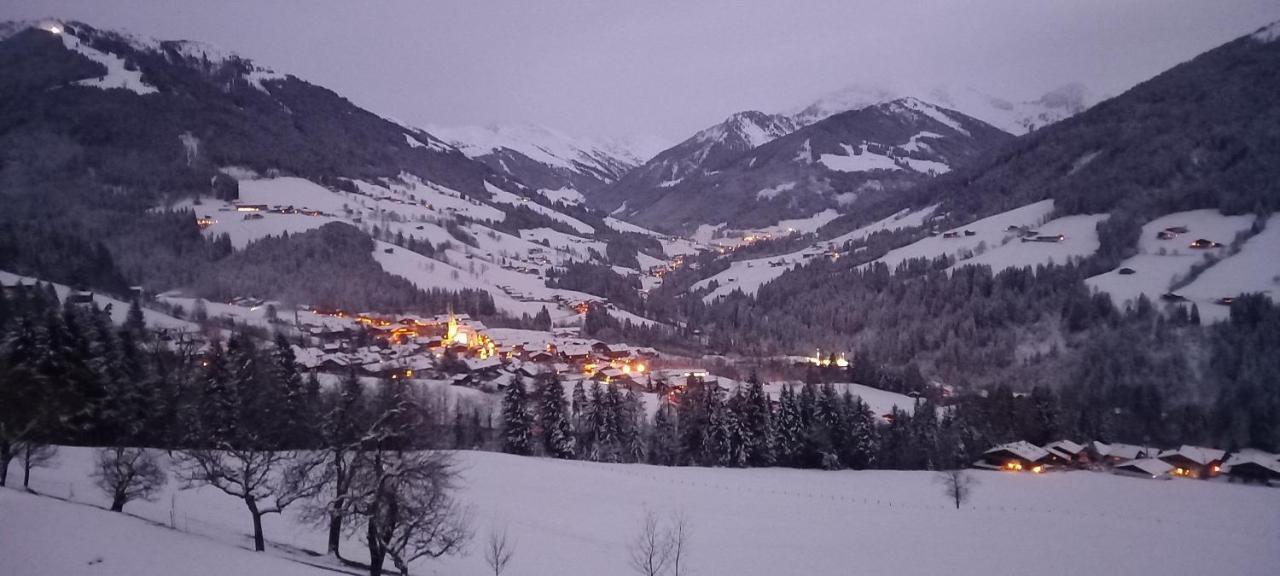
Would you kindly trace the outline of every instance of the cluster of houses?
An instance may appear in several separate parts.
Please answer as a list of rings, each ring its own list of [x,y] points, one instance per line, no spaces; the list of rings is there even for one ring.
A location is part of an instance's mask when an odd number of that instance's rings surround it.
[[[408,315],[395,317],[348,313],[340,310],[312,310],[308,320],[299,322],[309,344],[294,347],[295,356],[304,368],[318,372],[341,374],[352,372],[362,375],[390,378],[429,378],[449,380],[451,384],[499,390],[516,377],[530,377],[551,372],[570,378],[583,378],[615,385],[650,390],[655,386],[650,373],[651,364],[658,354],[654,349],[578,338],[570,334],[506,328],[490,328],[464,314],[450,314],[426,317]]]
[[[1024,441],[1007,443],[988,449],[974,466],[978,468],[1016,472],[1042,473],[1053,470],[1072,469],[1108,470],[1117,474],[1157,479],[1173,477],[1207,479],[1225,476],[1231,481],[1252,482],[1280,485],[1280,455],[1249,449],[1243,450],[1230,455],[1219,449],[1187,445],[1162,450],[1152,447],[1095,441],[1083,445],[1069,440],[1060,440],[1041,446]]]
[[[1185,226],[1172,226],[1159,231],[1155,234],[1158,240],[1171,240],[1175,239],[1181,235],[1189,233],[1189,229]],[[1205,238],[1200,238],[1190,243],[1189,247],[1193,249],[1210,249],[1222,247],[1222,244]]]

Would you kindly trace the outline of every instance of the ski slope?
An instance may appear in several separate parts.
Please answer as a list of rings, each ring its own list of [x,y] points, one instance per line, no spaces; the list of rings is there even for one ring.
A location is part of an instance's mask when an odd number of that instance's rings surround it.
[[[1148,480],[1090,472],[1066,472],[1038,475],[978,471],[972,497],[962,510],[953,509],[932,472],[676,468],[563,461],[474,452],[458,453],[464,473],[460,499],[473,506],[478,536],[468,556],[418,561],[412,567],[415,574],[488,575],[480,549],[490,526],[506,526],[517,547],[508,576],[590,576],[630,574],[626,549],[647,509],[661,515],[682,511],[691,526],[688,565],[696,574],[837,576],[851,573],[974,576],[997,573],[1030,572],[1043,575],[1126,574],[1270,576],[1280,562],[1280,502],[1274,489],[1192,480]],[[155,503],[132,502],[125,511],[167,526],[172,513],[180,533],[96,509],[0,490],[0,573],[33,576],[106,573],[138,576],[208,574],[208,564],[221,568],[220,575],[310,574],[286,565],[281,557],[326,562],[279,546],[324,550],[324,531],[298,522],[292,514],[266,516],[265,534],[274,545],[261,556],[238,550],[248,545],[249,518],[241,502],[208,489],[179,491],[172,483]],[[33,471],[33,488],[51,495],[104,506],[106,501],[88,479],[91,450],[64,447],[57,468]],[[364,557],[357,540],[344,542],[344,554],[357,560]],[[86,562],[101,554],[105,562],[89,567]]]
[[[1238,233],[1248,230],[1254,219],[1252,215],[1226,216],[1215,210],[1206,209],[1168,214],[1143,225],[1138,245],[1138,254],[1122,262],[1117,269],[1087,279],[1086,284],[1092,289],[1108,293],[1118,307],[1135,301],[1143,294],[1154,303],[1172,288],[1173,284],[1189,275],[1193,267],[1212,257],[1226,256],[1226,248]],[[1224,296],[1235,296],[1239,291],[1210,295],[1209,291],[1224,290],[1224,276],[1217,276],[1216,285],[1204,284],[1200,289],[1207,299],[1215,300]],[[1157,238],[1157,233],[1167,228],[1185,226],[1189,231],[1173,239],[1163,240]],[[1201,238],[1221,243],[1225,248],[1209,249],[1191,249],[1188,243]],[[1199,307],[1203,318],[1206,312],[1215,315],[1202,303]],[[1135,273],[1127,275],[1120,274],[1120,269],[1131,268]]]

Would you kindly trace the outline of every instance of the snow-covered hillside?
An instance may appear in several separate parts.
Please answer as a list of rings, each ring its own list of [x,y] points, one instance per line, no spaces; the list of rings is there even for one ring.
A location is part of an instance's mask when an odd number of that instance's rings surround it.
[[[846,575],[852,565],[869,574],[992,574],[1014,565],[1049,575],[1158,573],[1172,576],[1217,573],[1247,576],[1272,574],[1280,561],[1280,501],[1271,489],[1191,480],[1155,481],[1089,472],[1030,474],[979,472],[971,501],[958,511],[951,506],[932,472],[677,468],[562,461],[470,452],[458,454],[465,471],[461,498],[471,505],[481,540],[492,526],[506,526],[517,550],[507,574],[577,576],[630,573],[626,551],[647,509],[661,515],[683,512],[692,527],[688,565],[695,573],[751,576],[771,574]],[[178,491],[172,483],[156,502],[132,502],[125,511],[164,526],[176,524],[178,532],[92,507],[0,490],[0,573],[30,576],[106,573],[142,576],[204,574],[207,563],[245,576],[315,573],[284,559],[331,565],[327,559],[297,553],[277,545],[320,551],[325,543],[323,530],[299,523],[293,515],[266,516],[265,533],[274,545],[264,554],[247,553],[249,520],[242,502],[207,489]],[[91,450],[66,447],[56,468],[34,470],[32,487],[47,494],[102,506],[106,501],[88,478]],[[414,562],[413,573],[475,576],[490,573],[476,544],[468,556]],[[351,559],[365,556],[353,538],[343,548]]]
[[[584,196],[612,183],[667,146],[647,138],[628,140],[573,137],[545,127],[528,124],[514,124],[483,127],[431,127],[430,131],[441,136],[469,156],[488,165],[496,171],[521,181],[554,200],[576,203],[584,201]]]
[[[404,174],[399,178],[375,182],[353,181],[357,193],[334,190],[298,177],[247,178],[240,181],[240,200],[232,203],[205,198],[200,205],[188,201],[176,207],[193,209],[205,224],[204,233],[209,236],[228,235],[235,249],[265,237],[307,231],[335,221],[346,222],[371,233],[376,227],[387,234],[439,246],[446,243],[451,247],[430,257],[379,240],[372,256],[388,272],[405,278],[421,289],[477,289],[489,292],[501,313],[536,315],[545,305],[557,321],[571,321],[578,314],[571,309],[572,303],[602,300],[594,295],[546,287],[546,271],[571,261],[586,261],[606,252],[605,243],[593,238],[594,228],[577,219],[485,182],[493,204],[478,201],[442,186]],[[518,236],[492,227],[507,216],[496,205],[520,205],[575,229],[580,236],[546,228],[522,230]],[[474,245],[463,242],[446,228],[451,225],[466,233]],[[674,249],[686,251],[697,249],[674,239],[663,241]],[[633,231],[642,229],[615,219],[615,225]],[[455,223],[457,216],[466,216],[471,222]],[[656,281],[641,270],[628,271]]]
[[[1086,283],[1093,289],[1109,293],[1117,306],[1131,303],[1143,294],[1154,303],[1171,290],[1174,284],[1188,277],[1194,266],[1206,264],[1211,258],[1222,258],[1236,235],[1249,229],[1255,218],[1250,215],[1226,216],[1215,210],[1206,209],[1165,215],[1143,225],[1138,244],[1138,254],[1124,261],[1115,270],[1087,279]],[[1241,282],[1241,289],[1232,289],[1225,285],[1267,268],[1265,262],[1253,267],[1243,263],[1254,258],[1253,254],[1270,252],[1273,257],[1280,245],[1276,245],[1274,235],[1257,237],[1259,241],[1244,259],[1213,275],[1197,289],[1202,317],[1219,317],[1225,315],[1225,306],[1220,315],[1210,303],[1224,297],[1233,296],[1245,291],[1245,282]],[[1221,247],[1193,248],[1189,245],[1199,238],[1219,243]],[[1162,232],[1172,228],[1183,228],[1187,231],[1159,236]],[[1256,290],[1261,288],[1257,282],[1247,282]]]
[[[855,84],[827,94],[790,114],[799,126],[808,125],[842,112],[859,109],[905,97],[913,97],[964,113],[979,119],[1012,134],[1023,134],[1077,114],[1093,103],[1086,87],[1076,82],[1056,88],[1033,100],[1015,101],[995,96],[969,86],[938,86],[926,89],[915,88],[910,89],[860,84]]]
[[[714,282],[718,287],[703,297],[704,301],[709,302],[738,290],[749,295],[755,294],[760,287],[807,260],[823,256],[838,250],[846,243],[863,239],[876,232],[920,227],[938,207],[933,206],[920,210],[902,212],[832,239],[818,242],[804,249],[784,255],[733,262],[728,269],[694,284],[690,289],[697,290],[707,289]]]

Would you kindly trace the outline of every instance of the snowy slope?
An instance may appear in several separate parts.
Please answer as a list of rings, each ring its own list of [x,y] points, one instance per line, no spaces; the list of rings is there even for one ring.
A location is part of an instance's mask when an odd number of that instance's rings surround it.
[[[905,260],[922,257],[931,259],[942,255],[961,256],[978,252],[983,247],[990,249],[1000,247],[1006,242],[1019,242],[1015,235],[1011,235],[1006,229],[1011,226],[1024,226],[1035,227],[1045,222],[1053,209],[1053,200],[1045,200],[988,217],[938,235],[925,238],[909,245],[892,250],[882,257],[864,266],[879,262],[885,263],[891,271]],[[959,236],[952,238],[943,237],[950,232],[956,232]],[[966,235],[964,231],[971,231],[974,235]]]
[[[1227,319],[1229,312],[1228,307],[1220,305],[1209,305],[1224,297],[1232,297],[1246,293],[1263,293],[1269,295],[1273,301],[1280,302],[1280,216],[1274,215],[1267,220],[1266,228],[1262,232],[1246,241],[1237,254],[1228,257],[1202,273],[1189,285],[1177,292],[1181,295],[1198,303],[1202,319],[1215,320]]]
[[[1051,236],[1064,235],[1064,241],[1051,243],[1025,242],[1015,237],[1000,245],[992,247],[981,254],[958,262],[956,266],[971,265],[989,265],[994,273],[1012,267],[1034,267],[1038,265],[1065,264],[1071,260],[1087,257],[1097,251],[1100,246],[1096,226],[1108,218],[1108,214],[1092,215],[1073,215],[1051,220],[1038,227],[1038,234]]]
[[[1225,256],[1226,248],[1202,250],[1189,248],[1189,243],[1196,239],[1202,238],[1228,245],[1238,233],[1247,230],[1255,219],[1250,215],[1225,216],[1215,210],[1206,209],[1171,214],[1155,219],[1143,226],[1138,245],[1138,254],[1126,260],[1115,270],[1087,279],[1085,283],[1095,290],[1109,293],[1118,307],[1135,300],[1144,293],[1154,304],[1164,294],[1170,291],[1174,283],[1186,277],[1196,265],[1204,262],[1209,256]],[[1158,231],[1183,225],[1189,231],[1169,241],[1157,238]],[[1134,274],[1122,275],[1119,271],[1125,268],[1133,269]],[[1235,295],[1239,292],[1214,295],[1212,299]],[[1201,313],[1209,312],[1202,303]]]
[[[826,94],[810,104],[790,113],[799,126],[808,125],[842,112],[859,109],[905,97],[914,97],[949,108],[979,119],[1012,134],[1023,134],[1082,112],[1092,103],[1091,96],[1081,84],[1075,83],[1059,87],[1033,100],[1014,101],[994,96],[969,86],[940,86],[924,89],[907,89],[857,84]]]
[[[0,573],[13,576],[101,574],[140,576],[223,576],[228,575],[316,576],[335,573],[328,569],[290,560],[274,554],[257,554],[250,549],[171,529],[143,519],[77,503],[0,488],[0,506],[4,520],[0,520]]]
[[[172,317],[160,312],[144,308],[143,313],[144,320],[149,327],[185,331],[193,334],[201,328],[196,324]],[[64,300],[73,292],[71,288],[65,285],[40,281],[34,278],[15,274],[0,270],[0,285],[9,286],[20,284],[33,285],[37,282],[52,285],[60,300]],[[112,321],[118,324],[124,324],[131,303],[100,294],[93,293],[93,302],[101,309],[105,309],[109,306]]]
[[[1036,475],[978,471],[971,503],[955,511],[931,472],[676,468],[601,464],[468,452],[458,454],[465,471],[461,499],[476,507],[474,516],[481,540],[492,525],[506,526],[518,549],[507,575],[599,576],[628,574],[626,548],[646,510],[684,513],[693,528],[688,566],[696,573],[749,576],[781,574],[830,575],[857,573],[974,576],[1005,572],[1000,566],[1034,567],[1035,574],[1071,576],[1082,574],[1269,575],[1280,562],[1280,500],[1267,488],[1185,480],[1153,481],[1083,471]],[[188,552],[178,540],[130,539],[148,528],[140,522],[102,524],[100,510],[84,508],[64,513],[42,503],[17,504],[16,493],[0,491],[0,573],[39,576],[104,572],[73,563],[109,537],[122,547],[145,546],[130,556]],[[209,545],[224,555],[206,562],[239,565],[240,554],[225,543],[243,546],[250,524],[242,503],[210,490],[177,491],[172,484],[156,503],[131,503],[128,511],[167,525],[172,504],[181,530],[218,541]],[[58,468],[34,471],[33,487],[51,494],[102,505],[105,501],[88,480],[89,450],[64,448]],[[324,550],[324,533],[287,515],[266,517],[267,539],[311,550]],[[413,573],[476,576],[489,573],[477,545],[467,557],[417,561]],[[207,556],[195,555],[195,562],[178,558],[162,563],[171,575],[203,572],[188,566]],[[347,541],[343,552],[356,560],[365,557],[356,541]],[[23,518],[40,527],[25,535],[11,518]],[[270,572],[234,571],[249,576],[285,570],[269,563]],[[67,556],[31,562],[32,554]]]
[[[820,256],[839,249],[846,243],[863,239],[875,232],[918,227],[936,210],[937,206],[931,206],[917,211],[905,211],[829,240],[819,242],[802,250],[779,256],[732,262],[728,269],[694,284],[690,289],[697,290],[706,289],[713,281],[719,284],[718,288],[703,297],[704,301],[709,302],[738,290],[753,296],[762,285],[772,281],[806,260]]]

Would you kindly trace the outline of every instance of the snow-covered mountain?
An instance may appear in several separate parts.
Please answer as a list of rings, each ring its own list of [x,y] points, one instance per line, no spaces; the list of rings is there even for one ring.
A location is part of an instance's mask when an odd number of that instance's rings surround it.
[[[624,202],[632,201],[632,207],[643,206],[653,194],[676,186],[682,182],[713,173],[722,165],[733,160],[745,152],[794,131],[798,127],[792,119],[784,115],[773,115],[755,111],[747,111],[734,114],[722,122],[702,130],[679,144],[660,153],[644,164],[629,173],[616,184],[591,197],[592,204],[611,211],[618,209]]]
[[[837,114],[762,142],[772,134],[741,131],[732,134],[740,150],[731,157],[653,185],[655,178],[670,178],[669,170],[680,165],[661,165],[665,152],[624,179],[613,191],[646,175],[648,186],[626,190],[625,207],[619,214],[651,227],[687,231],[700,225],[726,223],[731,227],[766,228],[787,219],[804,219],[828,211],[831,217],[880,196],[911,187],[946,172],[1009,138],[1008,134],[977,119],[915,98],[904,98]],[[738,124],[721,125],[703,132],[699,136],[729,136],[723,129],[742,127]],[[757,115],[779,128],[793,128],[783,117]],[[727,139],[698,140],[697,136],[686,144],[725,143]],[[707,149],[728,151],[729,147]]]
[[[798,125],[808,125],[837,113],[861,108],[905,97],[913,97],[964,113],[1015,135],[1023,134],[1080,113],[1091,105],[1092,99],[1087,89],[1080,83],[1070,83],[1050,91],[1036,99],[1027,101],[1013,101],[995,96],[972,87],[937,86],[926,90],[914,89],[901,89],[861,84],[855,84],[825,95],[808,105],[790,113]]]
[[[632,169],[641,164],[663,146],[647,139],[619,140],[574,137],[546,127],[530,124],[508,124],[503,125],[456,127],[430,126],[429,130],[445,139],[472,158],[485,163],[495,170],[521,181],[553,199],[573,203],[581,202],[584,194],[589,194],[616,181]]]

